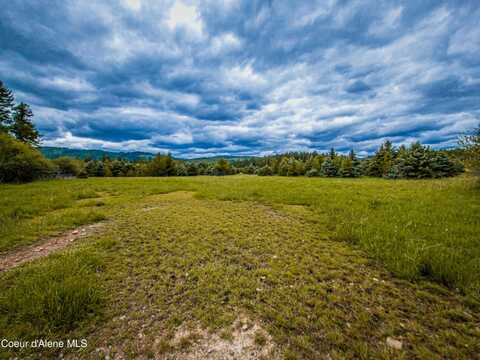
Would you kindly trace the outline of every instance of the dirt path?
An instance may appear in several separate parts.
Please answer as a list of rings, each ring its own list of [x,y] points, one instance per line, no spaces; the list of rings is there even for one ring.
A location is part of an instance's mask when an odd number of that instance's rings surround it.
[[[59,236],[51,237],[40,243],[35,244],[6,255],[0,256],[0,272],[6,271],[22,264],[48,255],[53,252],[64,248],[73,242],[80,238],[91,234],[99,230],[104,224],[104,222],[94,224],[80,227]]]

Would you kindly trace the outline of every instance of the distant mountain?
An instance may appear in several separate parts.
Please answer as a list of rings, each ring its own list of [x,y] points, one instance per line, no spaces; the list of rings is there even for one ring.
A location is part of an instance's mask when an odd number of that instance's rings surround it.
[[[136,160],[149,159],[153,158],[155,154],[144,152],[118,152],[99,150],[71,149],[69,148],[57,147],[40,147],[40,150],[44,156],[50,159],[53,159],[65,156],[81,159],[85,159],[88,158],[97,160],[101,160],[103,157],[107,156],[111,159],[116,159],[120,158],[132,161]]]
[[[50,159],[53,159],[65,156],[81,159],[90,158],[88,159],[100,160],[106,156],[111,159],[125,159],[131,161],[149,159],[153,158],[156,154],[145,152],[119,152],[99,150],[95,150],[75,149],[59,147],[40,147],[40,150],[44,156]],[[221,159],[232,161],[237,160],[244,160],[254,157],[252,156],[213,156],[211,157],[205,157],[189,159],[185,159],[177,158],[178,160],[182,160],[194,162],[215,162]]]
[[[224,155],[226,156],[222,156],[202,157],[189,159],[185,159],[185,161],[198,162],[215,162],[221,159],[228,160],[228,161],[243,160],[254,158],[256,157],[254,156],[244,156],[228,155]]]

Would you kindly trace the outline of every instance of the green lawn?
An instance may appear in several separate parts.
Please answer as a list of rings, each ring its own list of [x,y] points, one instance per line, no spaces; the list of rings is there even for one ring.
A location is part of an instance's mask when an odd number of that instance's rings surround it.
[[[276,345],[276,357],[317,359],[328,355],[332,358],[473,358],[480,353],[480,215],[480,192],[468,176],[443,180],[395,181],[376,179],[340,179],[231,176],[226,177],[158,178],[107,178],[37,182],[28,185],[0,185],[0,252],[7,253],[47,236],[85,224],[107,219],[103,232],[76,244],[70,249],[0,275],[0,338],[87,337],[89,347],[72,355],[88,358],[105,354],[122,354],[130,358],[175,353],[194,345],[195,339],[188,338],[178,344],[173,340],[180,326],[212,329],[228,339],[230,326],[240,313],[261,324]],[[394,350],[385,345],[387,336],[402,340],[403,350]],[[54,352],[43,352],[41,356],[58,355]]]

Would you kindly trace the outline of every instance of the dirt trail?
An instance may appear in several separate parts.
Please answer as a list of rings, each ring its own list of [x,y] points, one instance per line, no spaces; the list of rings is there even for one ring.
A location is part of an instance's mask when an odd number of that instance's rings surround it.
[[[99,230],[105,223],[99,223],[83,226],[63,234],[59,236],[51,237],[42,242],[21,249],[5,255],[0,256],[0,272],[6,271],[22,264],[48,255],[53,252],[64,248],[73,242],[80,238],[91,234]]]

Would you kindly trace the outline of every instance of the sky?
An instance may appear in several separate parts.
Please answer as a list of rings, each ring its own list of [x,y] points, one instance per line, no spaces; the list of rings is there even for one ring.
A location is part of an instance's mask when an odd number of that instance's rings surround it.
[[[333,147],[342,153],[354,148],[359,154],[371,153],[387,138],[397,145],[418,141],[436,148],[455,147],[458,135],[474,128],[480,121],[480,5],[478,0],[433,1],[251,0],[141,0],[57,1],[17,0],[3,4],[0,14],[0,78],[15,94],[17,101],[29,102],[34,113],[34,121],[42,135],[42,145],[126,151],[171,152],[174,156],[186,158],[220,155],[263,155],[288,151],[323,151]]]

